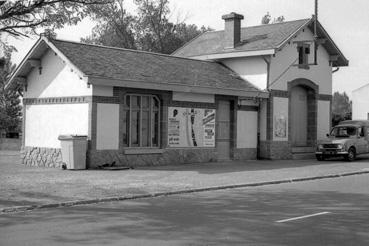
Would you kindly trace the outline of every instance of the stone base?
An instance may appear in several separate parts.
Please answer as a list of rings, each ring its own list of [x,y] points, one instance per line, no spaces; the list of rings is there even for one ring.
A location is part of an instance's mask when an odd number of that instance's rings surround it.
[[[265,159],[273,159],[277,160],[286,159],[292,159],[291,144],[287,141],[260,141],[260,158]]]
[[[50,148],[30,147],[24,147],[21,151],[21,158],[22,164],[24,164],[27,166],[50,167],[61,167],[62,163],[62,158],[61,149]]]
[[[233,155],[233,159],[236,160],[253,160],[257,159],[257,148],[238,148],[234,150]]]
[[[125,154],[119,150],[100,150],[88,151],[87,158],[88,168],[95,168],[106,163],[112,163],[114,160],[118,166],[127,166],[131,167],[142,166],[152,166],[169,165],[173,165],[189,163],[212,162],[217,161],[216,149],[166,149],[163,153],[153,154]]]

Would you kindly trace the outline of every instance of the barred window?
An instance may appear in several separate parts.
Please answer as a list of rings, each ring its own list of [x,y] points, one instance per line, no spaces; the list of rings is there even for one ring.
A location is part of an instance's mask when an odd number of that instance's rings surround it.
[[[124,119],[122,129],[123,127],[123,147],[159,147],[160,108],[160,103],[159,99],[155,96],[149,95],[143,95],[131,94],[125,96],[124,105],[123,115]]]

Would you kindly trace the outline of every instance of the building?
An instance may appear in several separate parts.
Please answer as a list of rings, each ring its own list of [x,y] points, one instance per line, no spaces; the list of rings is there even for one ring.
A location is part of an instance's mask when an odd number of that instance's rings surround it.
[[[369,100],[368,96],[369,92],[369,84],[367,84],[357,89],[352,92],[352,119],[355,120],[369,120]]]
[[[7,87],[24,86],[24,111],[23,160],[26,165],[59,166],[61,162],[59,135],[64,134],[87,135],[89,141],[87,157],[89,168],[114,161],[120,165],[159,165],[177,163],[204,162],[224,160],[243,160],[260,158],[277,159],[297,158],[299,154],[312,152],[312,145],[330,129],[330,116],[333,67],[348,66],[348,61],[334,43],[320,24],[316,24],[319,46],[314,47],[314,20],[310,19],[253,27],[241,28],[241,15],[233,13],[223,16],[226,30],[204,33],[179,49],[171,56],[139,51],[84,44],[41,37],[12,75]]]

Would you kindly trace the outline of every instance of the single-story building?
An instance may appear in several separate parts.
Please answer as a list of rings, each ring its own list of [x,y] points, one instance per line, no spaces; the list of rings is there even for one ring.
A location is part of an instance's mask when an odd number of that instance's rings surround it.
[[[41,37],[23,60],[10,79],[7,88],[23,87],[24,98],[23,161],[26,165],[47,166],[61,166],[61,156],[59,135],[67,134],[86,135],[88,139],[87,164],[90,168],[115,161],[119,165],[156,165],[227,160],[244,160],[260,158],[277,159],[298,158],[299,154],[312,153],[314,144],[330,129],[330,121],[332,82],[332,68],[348,65],[348,61],[320,24],[316,23],[316,33],[319,38],[314,37],[314,19],[309,19],[252,27],[241,28],[242,15],[232,13],[224,16],[226,30],[204,33],[170,55],[72,42]]]

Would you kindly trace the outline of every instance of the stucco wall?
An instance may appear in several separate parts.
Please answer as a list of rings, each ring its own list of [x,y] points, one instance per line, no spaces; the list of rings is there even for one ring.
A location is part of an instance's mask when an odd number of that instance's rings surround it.
[[[25,139],[25,146],[56,148],[60,148],[60,142],[58,139],[58,135],[69,134],[88,135],[88,112],[89,108],[88,104],[49,104],[47,105],[26,105]]]
[[[111,104],[97,103],[97,115],[96,146],[97,150],[108,150],[106,149],[117,150],[119,147],[119,104]]]
[[[368,119],[369,107],[369,85],[366,85],[352,92],[352,119],[357,120],[364,120]]]
[[[317,140],[323,139],[326,138],[326,134],[329,133],[330,129],[330,101],[318,101],[318,109],[317,128]]]
[[[310,69],[301,69],[290,64],[298,64],[298,58],[297,45],[293,43],[294,41],[313,40],[313,35],[309,29],[305,28],[304,32],[302,32],[281,50],[276,53],[275,57],[272,57],[270,71],[270,89],[279,90],[287,90],[287,82],[299,78],[305,78],[310,80],[319,85],[319,94],[332,94],[332,69],[329,64],[329,56],[323,46],[319,46],[317,54],[318,54],[318,66],[310,66]],[[309,63],[314,63],[314,46],[312,43],[310,47]],[[289,69],[285,69],[289,67]]]
[[[32,69],[27,78],[27,91],[24,92],[24,98],[34,98],[57,97],[80,96],[85,96],[92,95],[92,87],[88,88],[85,79],[80,79],[79,75],[74,72],[53,52],[49,50],[43,57],[41,60],[41,75],[39,68],[36,67]]]
[[[288,109],[289,105],[288,102],[288,98],[273,97],[273,140],[278,141],[287,141],[288,139]]]
[[[257,132],[258,126],[257,128],[258,120],[258,112],[252,111],[238,111],[237,114],[237,148],[256,148],[257,146]]]
[[[259,57],[246,57],[242,58],[223,59],[221,62],[225,65],[230,68],[237,73],[244,79],[250,82],[254,85],[261,89],[266,89],[267,83],[267,65],[263,58]]]

